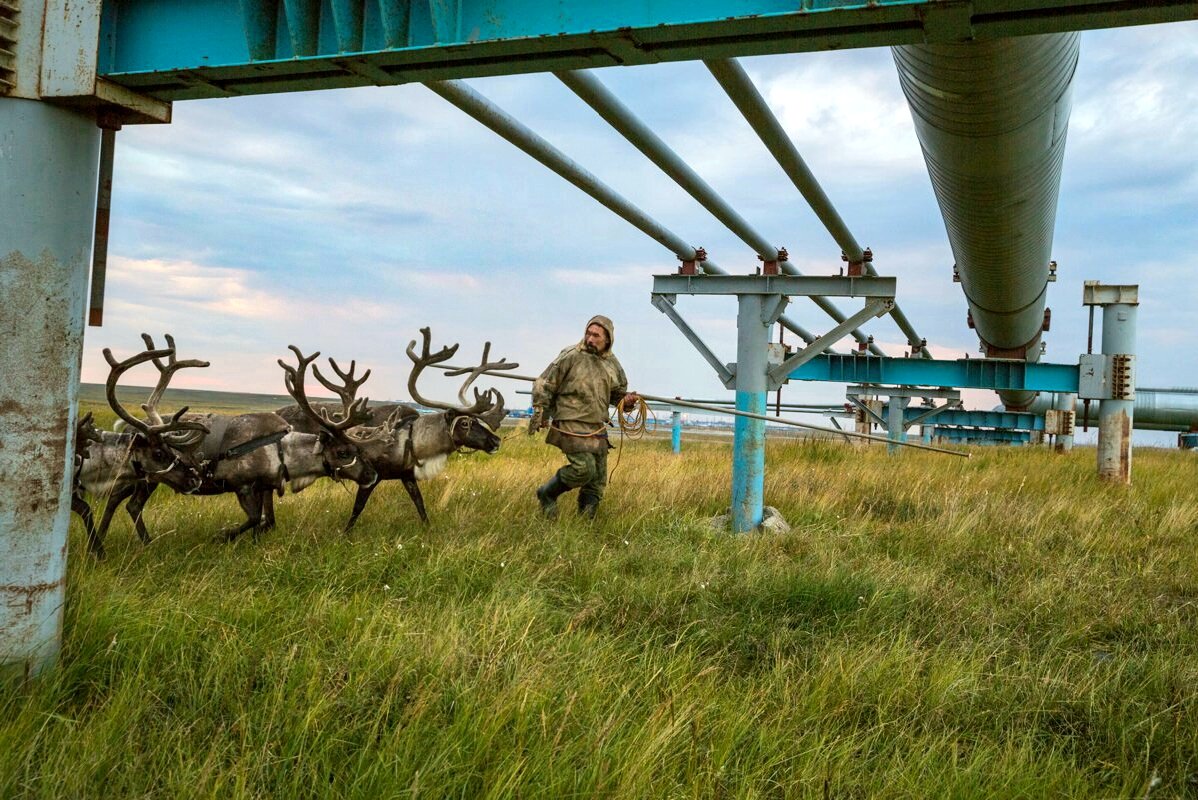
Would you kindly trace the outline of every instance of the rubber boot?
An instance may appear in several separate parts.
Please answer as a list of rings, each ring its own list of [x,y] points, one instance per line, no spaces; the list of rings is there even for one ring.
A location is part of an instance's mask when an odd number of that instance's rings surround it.
[[[556,472],[546,483],[536,489],[536,496],[540,504],[542,514],[549,519],[556,519],[558,512],[556,502],[558,497],[571,489],[559,477]]]
[[[584,488],[580,492],[578,499],[578,510],[580,517],[589,520],[594,520],[601,498],[593,493]]]

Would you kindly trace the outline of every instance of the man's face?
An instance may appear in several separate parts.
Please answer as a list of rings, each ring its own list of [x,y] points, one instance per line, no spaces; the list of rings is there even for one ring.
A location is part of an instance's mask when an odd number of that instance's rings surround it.
[[[587,351],[593,354],[600,354],[605,350],[608,344],[607,334],[603,327],[597,324],[590,324],[586,330],[584,341],[584,345]]]

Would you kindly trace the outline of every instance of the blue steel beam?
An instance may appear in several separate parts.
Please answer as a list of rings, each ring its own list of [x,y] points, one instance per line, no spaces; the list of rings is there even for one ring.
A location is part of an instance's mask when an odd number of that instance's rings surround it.
[[[1045,431],[1045,418],[1041,415],[1017,412],[948,409],[937,413],[936,418],[936,426],[958,426],[1000,428],[1009,430],[1038,431]],[[908,408],[905,421],[908,425],[913,424],[912,419],[925,409],[915,408]]]
[[[790,380],[820,381],[855,384],[862,383],[904,386],[924,386],[987,389],[998,391],[1014,390],[1060,392],[1078,392],[1079,366],[989,359],[933,360],[851,355],[824,355],[816,357],[789,374]]]
[[[1031,440],[1031,432],[1016,430],[998,430],[944,427],[934,427],[932,435],[954,443],[969,444],[1028,444]]]
[[[230,0],[104,0],[98,73],[143,94],[166,100],[431,81],[484,76],[848,48],[995,39],[1010,36],[1198,19],[1198,0],[859,0],[607,0],[601,3],[566,0]]]

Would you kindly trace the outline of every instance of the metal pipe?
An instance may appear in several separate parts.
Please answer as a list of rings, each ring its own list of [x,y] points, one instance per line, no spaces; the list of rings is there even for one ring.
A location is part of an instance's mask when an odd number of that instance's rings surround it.
[[[672,252],[679,260],[690,261],[697,260],[699,254],[694,247],[617,193],[554,146],[460,81],[429,82],[424,85],[541,163]],[[810,344],[818,338],[795,321],[783,316],[778,320]],[[710,259],[698,262],[705,273],[722,275],[727,273]]]
[[[1172,389],[1136,387],[1132,427],[1136,430],[1152,430],[1186,432],[1198,427],[1198,396],[1193,389]],[[1073,407],[1077,415],[1077,424],[1097,422],[1097,408],[1091,403],[1088,419],[1084,418],[1085,410],[1082,401],[1075,401]],[[1032,413],[1042,414],[1052,406],[1048,398],[1042,395],[1027,410]]]
[[[61,645],[75,423],[97,184],[100,131],[91,117],[37,101],[0,97],[0,112],[7,143],[0,151],[0,185],[10,199],[0,217],[0,300],[7,312],[0,315],[0,421],[4,444],[0,448],[0,627],[0,679],[11,676],[27,678],[55,664]]]
[[[738,213],[649,127],[641,120],[591,73],[577,70],[554,72],[556,76],[609,124],[755,252],[762,261],[779,261],[782,252]],[[829,300],[811,296],[812,301],[839,323],[846,318]],[[779,267],[788,274],[801,274],[790,262],[781,259]],[[858,329],[850,331],[858,342],[865,343],[868,337]],[[877,354],[883,354],[879,348],[870,347]]]
[[[837,244],[852,262],[864,261],[863,249],[849,230],[830,200],[748,75],[735,59],[707,59],[704,63],[789,177]]]
[[[755,250],[763,260],[778,261],[779,250],[766,237],[756,230],[654,132],[592,74],[586,71],[557,71],[553,74],[585,102],[608,123],[746,244]]]
[[[695,260],[698,255],[694,247],[607,186],[559,150],[465,84],[460,81],[427,82],[425,86],[543,164],[672,252],[678,259]]]
[[[1066,33],[956,43],[900,46],[891,49],[944,221],[973,324],[990,357],[1039,359],[1054,225],[1071,99],[1071,83],[1078,59],[1078,34]],[[1035,396],[1026,392],[1007,392],[1000,395],[1009,407],[1026,406]]]
[[[871,262],[865,261],[864,251],[850,231],[772,111],[739,63],[733,59],[711,59],[704,63],[803,197],[850,262],[860,262],[871,277],[878,275]],[[897,303],[890,313],[911,347],[922,347],[922,339]],[[932,358],[924,347],[920,354],[925,358]],[[872,352],[882,354],[880,350],[871,347]]]
[[[671,438],[672,452],[676,454],[681,452],[681,435],[682,431],[681,418],[681,412],[675,409],[671,413]]]

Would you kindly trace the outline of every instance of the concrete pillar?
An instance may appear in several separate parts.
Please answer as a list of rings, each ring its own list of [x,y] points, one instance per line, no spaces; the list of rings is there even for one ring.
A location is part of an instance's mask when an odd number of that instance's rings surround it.
[[[55,662],[61,643],[69,514],[69,481],[74,449],[73,436],[97,185],[100,131],[89,117],[33,100],[0,98],[0,273],[0,432],[0,632],[0,675],[32,676]]]
[[[1102,354],[1116,357],[1112,385],[1118,386],[1124,382],[1129,390],[1125,395],[1129,399],[1101,400],[1099,405],[1098,458],[1099,477],[1113,482],[1131,484],[1132,446],[1131,442],[1134,412],[1134,363],[1136,345],[1136,331],[1137,305],[1130,303],[1111,303],[1103,306],[1102,339]]]
[[[906,442],[906,427],[904,421],[905,410],[909,403],[910,398],[890,396],[887,420],[887,428],[888,438],[892,443],[887,445],[889,455],[901,450],[899,446],[892,442]]]
[[[1070,393],[1055,393],[1053,409],[1069,417],[1069,423],[1071,428],[1076,424],[1076,415],[1075,408],[1077,400],[1076,394]],[[1055,435],[1054,450],[1059,453],[1066,453],[1071,452],[1074,442],[1074,434],[1059,433]]]
[[[672,452],[676,454],[680,453],[681,449],[681,433],[682,429],[681,422],[681,412],[676,409],[671,412],[671,434]]]
[[[732,524],[735,534],[755,530],[762,522],[765,455],[765,421],[737,416],[734,423],[732,482]],[[736,371],[736,409],[762,415],[766,414],[767,366],[767,351],[769,340],[769,327],[763,319],[764,299],[762,295],[738,295],[738,337]]]

